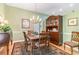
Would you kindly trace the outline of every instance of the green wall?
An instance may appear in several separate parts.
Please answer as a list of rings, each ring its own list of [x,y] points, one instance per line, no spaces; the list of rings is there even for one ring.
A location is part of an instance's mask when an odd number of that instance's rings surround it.
[[[75,10],[75,12],[70,11],[66,12],[63,18],[63,42],[68,41],[72,40],[71,39],[71,35],[72,31],[79,31],[79,10]],[[77,18],[77,25],[75,26],[69,26],[68,24],[68,20],[72,18]]]
[[[4,12],[5,14],[4,6],[5,8],[4,4],[0,3],[0,17],[1,15],[4,19],[5,15]]]
[[[30,29],[34,30],[33,24],[34,25],[32,22],[31,21],[30,28],[26,29],[22,29],[22,23],[21,25],[22,19],[23,18],[28,19],[32,18],[33,15],[39,15],[40,17],[40,19],[41,17],[43,21],[45,21],[45,20],[47,17],[47,15],[39,13],[37,13],[26,10],[14,7],[8,6],[4,4],[1,4],[0,2],[0,15],[4,17],[5,19],[9,21],[9,24],[11,24],[13,32],[13,39],[14,41],[19,40],[23,40],[24,39],[23,36],[22,31],[26,30],[24,31],[26,31]],[[78,26],[68,26],[68,20],[71,18],[76,18],[77,17],[78,18],[77,22],[79,23],[79,10],[77,10],[73,13],[72,11],[68,11],[64,13],[66,14],[63,16],[63,42],[68,41],[72,40],[71,39],[71,32],[74,31],[79,31],[79,24],[76,25]],[[43,22],[41,24],[41,32],[43,29],[44,31],[46,27],[45,26],[45,22]],[[38,26],[36,23],[35,25],[37,25],[34,27],[37,28],[36,26]]]
[[[28,19],[29,21],[30,17],[31,19],[33,15],[38,16],[39,15],[41,19],[42,17],[42,20],[45,20],[47,16],[47,15],[39,13],[37,13],[26,10],[18,8],[5,5],[5,19],[8,20],[8,21],[12,28],[13,34],[13,40],[15,41],[20,40],[24,40],[23,34],[22,31],[26,31],[30,29],[33,30],[38,27],[33,28],[35,27],[32,25],[34,25],[31,21],[30,24],[30,28],[24,29],[22,27],[22,19],[25,18],[23,19]],[[41,27],[42,25],[45,29],[45,25],[44,27],[42,22]],[[43,30],[43,28],[40,29]]]

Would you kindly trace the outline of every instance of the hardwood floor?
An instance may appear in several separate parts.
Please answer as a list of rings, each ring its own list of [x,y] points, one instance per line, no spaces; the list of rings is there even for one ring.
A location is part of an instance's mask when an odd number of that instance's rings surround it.
[[[67,45],[65,51],[64,49],[64,45],[60,46],[50,43],[51,47],[54,46],[59,49],[65,52],[66,52],[71,55],[71,50]],[[79,53],[77,49],[77,48],[72,49],[74,50],[73,53],[73,55],[79,55]]]
[[[67,52],[65,53],[71,54],[71,49],[68,47],[67,46],[65,50],[64,51],[64,46],[62,45],[63,46],[58,46],[51,43],[50,42],[51,49],[52,47],[53,46],[61,50],[63,51],[61,52]],[[6,49],[7,48],[4,47],[0,48],[0,55],[6,55]],[[14,43],[11,45],[10,46],[9,51],[9,55],[11,55]],[[74,49],[73,55],[79,55],[79,52],[78,51]]]
[[[0,47],[0,55],[7,55],[6,48],[7,47]],[[9,42],[9,54],[10,56],[13,48],[14,43],[11,45]]]
[[[30,48],[26,51],[26,50],[25,46],[24,41],[22,42],[18,42],[14,43],[13,50],[12,51],[12,55],[69,55],[69,54],[53,46],[52,45],[52,49],[50,45],[48,46],[43,45],[43,46],[40,47],[40,51],[38,48],[33,48],[32,52],[31,54],[29,50]],[[30,47],[30,46],[31,45],[27,46]]]

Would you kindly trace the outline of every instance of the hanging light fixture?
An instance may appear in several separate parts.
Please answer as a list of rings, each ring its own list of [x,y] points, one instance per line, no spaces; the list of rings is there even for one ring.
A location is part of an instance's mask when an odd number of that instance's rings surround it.
[[[35,23],[38,23],[39,22],[41,18],[40,18],[38,14],[38,16],[34,15],[33,15],[31,19],[29,19]],[[35,2],[34,7],[35,7],[35,11],[37,14],[37,4]]]

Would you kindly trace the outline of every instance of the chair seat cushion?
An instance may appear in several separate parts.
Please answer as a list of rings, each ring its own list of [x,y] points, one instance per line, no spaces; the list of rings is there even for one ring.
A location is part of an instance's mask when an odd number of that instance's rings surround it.
[[[78,44],[73,42],[67,42],[69,41],[65,42],[64,44],[69,46],[74,47],[78,46]]]

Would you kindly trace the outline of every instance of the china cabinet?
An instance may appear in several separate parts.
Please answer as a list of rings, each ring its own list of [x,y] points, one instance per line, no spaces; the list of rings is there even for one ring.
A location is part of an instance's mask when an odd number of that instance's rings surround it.
[[[61,21],[63,21],[62,16],[49,16],[46,21],[46,31],[50,33],[49,34],[51,37],[50,42],[57,45],[61,45],[63,41],[62,35],[63,37],[62,32],[63,32],[62,29],[63,29],[62,26],[63,22]]]

